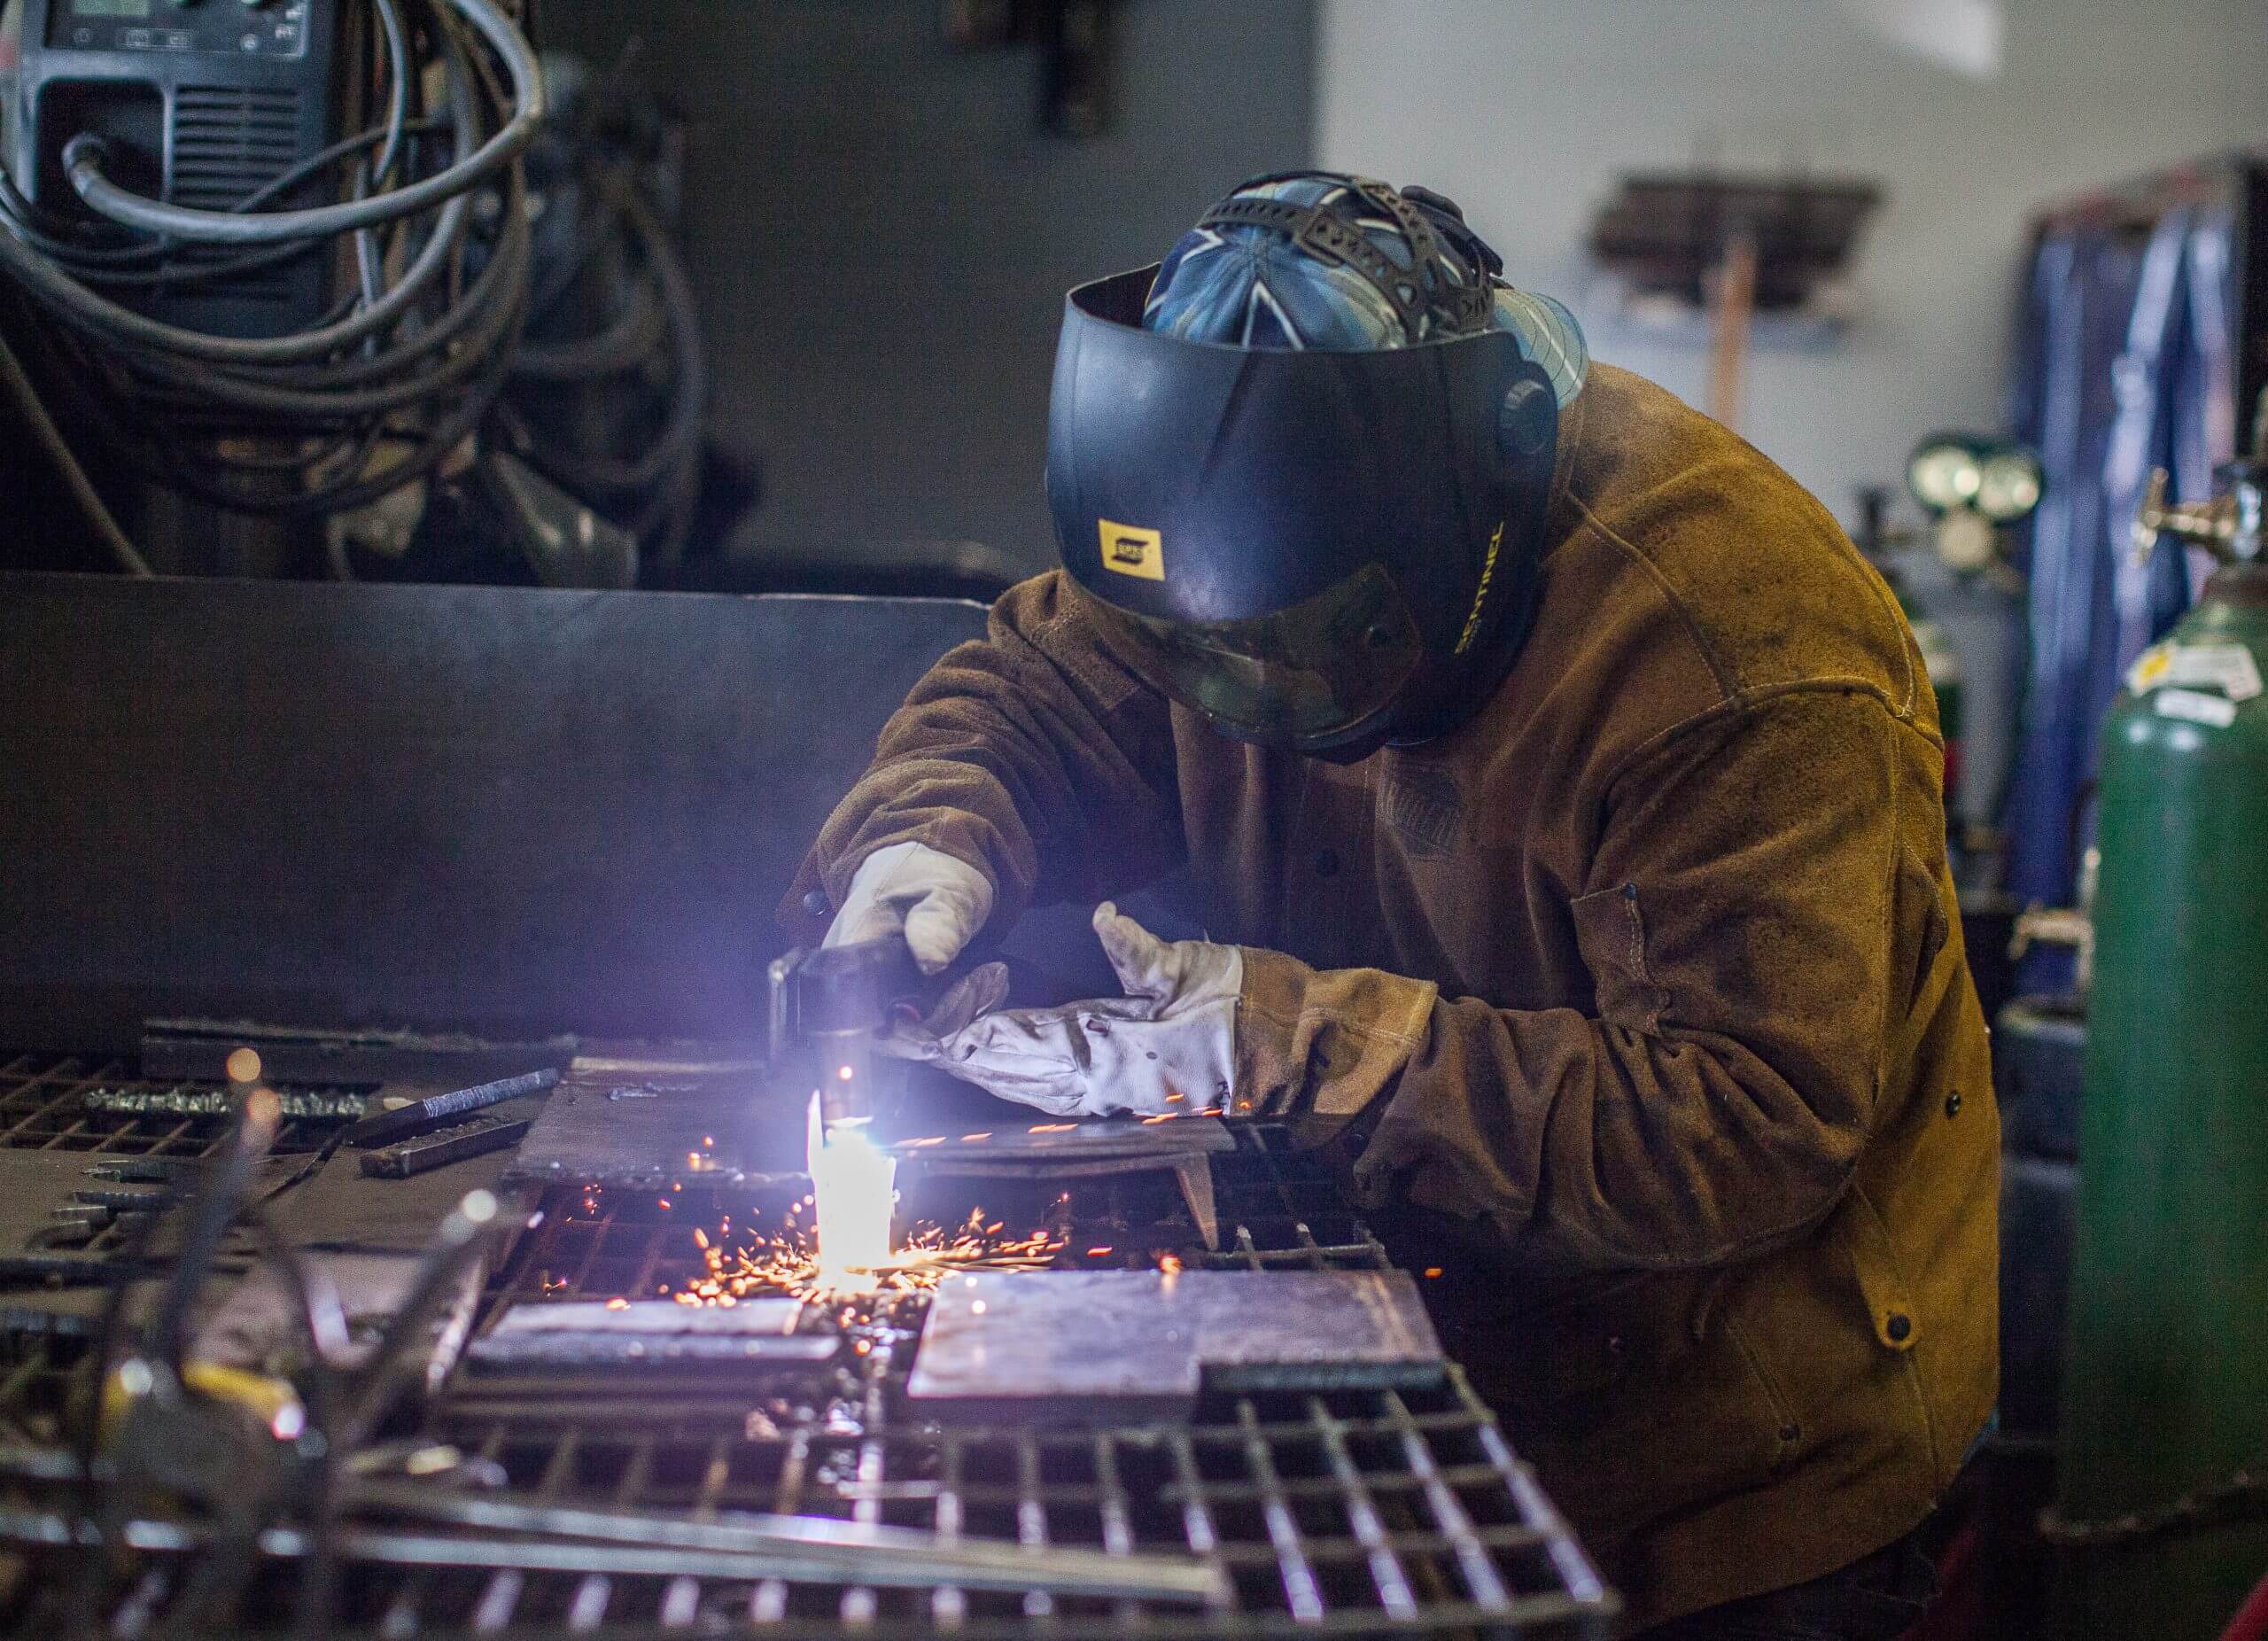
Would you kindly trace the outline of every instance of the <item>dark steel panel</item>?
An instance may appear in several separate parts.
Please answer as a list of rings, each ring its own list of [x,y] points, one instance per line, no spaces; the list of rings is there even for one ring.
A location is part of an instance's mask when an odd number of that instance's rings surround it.
[[[983,630],[982,609],[960,602],[0,575],[0,760],[10,794],[0,808],[0,1041],[130,1047],[144,1017],[239,1015],[284,1023],[719,1037],[756,1029],[764,963],[780,946],[772,914],[810,836],[862,766],[885,717],[939,653]]]
[[[275,1199],[268,1206],[278,1226],[293,1247],[330,1250],[418,1254],[429,1248],[441,1223],[468,1193],[479,1189],[501,1193],[508,1154],[490,1151],[403,1178],[375,1177],[362,1172],[354,1155],[344,1153],[332,1156],[318,1172]],[[493,1108],[493,1116],[519,1120],[531,1118],[534,1101],[520,1100]]]
[[[696,1186],[763,1186],[804,1172],[806,1117],[802,1100],[772,1095],[754,1058],[732,1059],[729,1048],[679,1058],[635,1055],[598,1045],[573,1062],[509,1162],[508,1178],[657,1191],[689,1178]]]
[[[1412,1281],[1401,1272],[1104,1271],[985,1273],[945,1282],[932,1301],[907,1394],[942,1414],[1082,1423],[1103,1418],[1185,1415],[1202,1390],[1235,1391],[1373,1388],[1437,1381],[1444,1370],[1441,1346]]]
[[[895,1142],[890,1147],[903,1161],[920,1163],[938,1172],[986,1173],[1031,1169],[1049,1173],[1066,1164],[1145,1163],[1167,1167],[1184,1157],[1232,1152],[1236,1144],[1226,1124],[1216,1116],[1200,1116],[1169,1121],[1122,1117],[1045,1121],[958,1135],[927,1134]]]
[[[279,1082],[342,1084],[409,1082],[456,1087],[542,1066],[562,1066],[575,1054],[575,1038],[567,1035],[526,1043],[493,1042],[459,1035],[433,1037],[400,1030],[344,1032],[318,1029],[284,1030],[252,1021],[147,1021],[140,1046],[139,1065],[144,1078],[224,1079],[229,1054],[240,1046],[252,1046],[260,1054],[262,1077]]]
[[[359,1171],[369,1177],[406,1178],[513,1146],[527,1133],[531,1120],[479,1118],[390,1147],[361,1154]]]

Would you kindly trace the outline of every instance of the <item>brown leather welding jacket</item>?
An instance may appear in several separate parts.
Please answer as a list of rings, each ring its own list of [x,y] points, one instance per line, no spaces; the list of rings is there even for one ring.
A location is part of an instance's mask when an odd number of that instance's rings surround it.
[[[1037,899],[1096,900],[1185,867],[1212,938],[1246,945],[1234,1104],[1342,1134],[1365,1203],[1452,1217],[1480,1231],[1488,1312],[1464,1351],[1507,1414],[1515,1442],[1628,1601],[1631,1627],[1829,1572],[1914,1528],[1955,1472],[1996,1398],[1996,1107],[1946,856],[1940,730],[1918,649],[1894,597],[1818,502],[1754,449],[1649,382],[1601,365],[1564,418],[1534,631],[1480,714],[1444,738],[1343,767],[1231,743],[1144,685],[1104,646],[1060,572],[1021,584],[998,601],[987,637],[943,657],[884,729],[872,768],[835,812],[806,869],[839,905],[855,865],[877,846],[914,839],[982,867],[998,888],[997,926]]]

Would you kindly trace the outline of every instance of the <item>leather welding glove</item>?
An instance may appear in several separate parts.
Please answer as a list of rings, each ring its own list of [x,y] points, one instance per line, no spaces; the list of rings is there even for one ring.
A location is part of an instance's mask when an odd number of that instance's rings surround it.
[[[1093,926],[1127,995],[1050,1008],[985,1013],[949,1033],[903,1027],[895,1051],[924,1060],[1001,1098],[1030,1105],[1056,1116],[1190,1114],[1226,1105],[1233,1073],[1237,1009],[1244,976],[1241,949],[1204,941],[1162,942],[1106,901],[1094,914]]]
[[[989,918],[994,901],[994,887],[980,870],[956,858],[913,841],[884,846],[865,859],[854,874],[843,905],[821,943],[829,946],[881,938],[901,932],[920,970],[935,975],[951,964]]]

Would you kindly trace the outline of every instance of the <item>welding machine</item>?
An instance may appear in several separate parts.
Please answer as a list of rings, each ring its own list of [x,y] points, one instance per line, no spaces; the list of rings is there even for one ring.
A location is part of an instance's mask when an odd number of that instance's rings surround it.
[[[369,0],[21,0],[18,88],[7,128],[7,170],[21,194],[44,213],[88,222],[98,220],[79,200],[66,175],[66,151],[88,138],[99,144],[105,173],[124,187],[183,206],[225,212],[300,168],[361,123]],[[312,323],[329,304],[338,259],[319,251],[212,276],[217,263],[251,260],[221,245],[181,245],[152,271],[206,275],[202,283],[168,284],[160,277],[113,292],[123,307],[212,335],[276,337]],[[340,192],[330,172],[305,173],[259,202],[268,210],[326,205]]]
[[[369,509],[361,528],[406,530],[423,509],[424,478],[467,446],[501,389],[528,302],[531,215],[520,159],[544,116],[543,75],[510,0],[14,0],[18,65],[0,191],[0,375],[98,535],[127,569],[148,567],[80,467],[66,431],[102,451],[112,494],[124,494],[167,566],[260,574],[317,566],[325,550],[343,574],[346,522]]]

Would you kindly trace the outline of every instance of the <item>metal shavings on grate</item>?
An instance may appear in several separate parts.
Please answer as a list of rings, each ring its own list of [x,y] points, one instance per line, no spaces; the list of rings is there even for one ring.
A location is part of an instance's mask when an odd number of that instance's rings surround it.
[[[0,1145],[11,1149],[77,1151],[107,1155],[194,1159],[207,1155],[228,1126],[224,1086],[136,1078],[131,1062],[113,1057],[19,1053],[0,1049]],[[288,1091],[284,1122],[271,1149],[279,1154],[314,1150],[332,1129],[338,1117],[304,1118],[295,1116],[287,1102],[303,1097],[353,1102],[352,1116],[361,1114],[361,1092],[305,1086]],[[167,1099],[183,1088],[222,1100],[221,1106],[210,1113],[167,1108]],[[114,1104],[108,1110],[89,1103],[89,1096],[100,1093]]]
[[[233,1114],[235,1095],[229,1088],[182,1083],[169,1086],[150,1085],[104,1086],[89,1090],[81,1099],[87,1109],[105,1114],[225,1116]],[[366,1101],[360,1092],[316,1089],[296,1090],[276,1088],[282,1115],[288,1119],[325,1121],[356,1120],[362,1116]]]

